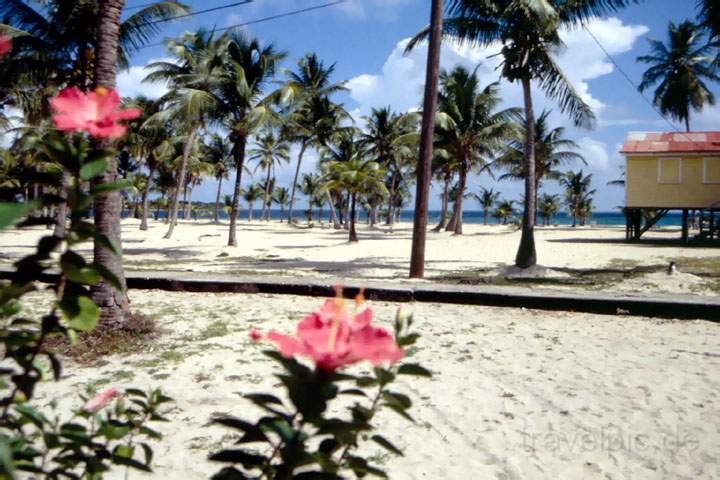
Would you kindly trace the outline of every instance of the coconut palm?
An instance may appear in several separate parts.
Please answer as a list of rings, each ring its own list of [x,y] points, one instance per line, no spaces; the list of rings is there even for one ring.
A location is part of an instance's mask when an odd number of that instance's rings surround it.
[[[592,174],[584,175],[582,169],[578,172],[567,172],[560,180],[561,185],[565,188],[566,196],[566,201],[573,219],[572,227],[576,227],[578,218],[580,214],[581,203],[595,193],[595,190],[589,190],[592,179]]]
[[[293,210],[295,199],[295,188],[297,184],[304,154],[309,146],[324,144],[329,136],[342,119],[350,117],[342,107],[332,102],[329,97],[335,93],[347,90],[344,86],[345,82],[332,82],[331,78],[335,70],[335,63],[327,66],[313,53],[308,53],[297,62],[297,71],[285,70],[288,77],[288,85],[297,91],[299,96],[297,101],[287,118],[286,130],[282,134],[291,141],[300,145],[296,167],[291,189],[291,194],[289,212],[289,223],[293,222]]]
[[[500,192],[495,192],[492,188],[488,189],[481,187],[480,194],[473,194],[473,198],[482,206],[483,212],[483,224],[487,225],[487,219],[491,209],[498,199],[500,195]]]
[[[686,131],[690,132],[690,117],[692,111],[701,112],[705,104],[715,105],[715,96],[707,85],[706,81],[720,81],[720,77],[714,69],[713,45],[707,42],[703,30],[688,20],[676,25],[673,21],[669,23],[667,44],[655,39],[648,39],[652,54],[638,57],[637,61],[651,65],[644,74],[638,89],[644,91],[657,83],[653,100],[663,114],[684,123]]]
[[[565,137],[565,127],[559,127],[551,128],[549,120],[550,110],[545,110],[537,117],[534,130],[535,134],[535,193],[537,194],[543,180],[548,179],[557,180],[563,175],[557,168],[572,162],[580,162],[585,165],[587,164],[582,154],[578,153],[580,146],[575,142]],[[524,180],[524,145],[527,134],[527,124],[524,117],[518,116],[519,125],[512,140],[508,143],[502,155],[496,160],[496,164],[507,172],[500,176],[498,180]]]
[[[493,83],[482,89],[475,74],[458,65],[451,72],[443,71],[440,78],[441,86],[438,103],[439,107],[439,124],[435,130],[437,147],[443,149],[454,162],[454,167],[458,175],[458,186],[454,200],[454,215],[445,229],[462,235],[463,219],[463,201],[466,191],[468,176],[471,170],[483,171],[489,169],[489,160],[511,134],[513,129],[512,115],[516,113],[515,109],[496,110],[501,101],[498,83]]]
[[[364,132],[360,136],[360,142],[367,150],[367,154],[373,157],[388,173],[387,185],[389,193],[388,198],[388,208],[386,224],[392,226],[394,215],[394,205],[398,188],[403,179],[405,171],[411,162],[409,161],[416,151],[415,147],[418,139],[417,128],[419,118],[417,114],[396,114],[389,106],[379,109],[372,108],[370,116],[364,117],[366,123]]]
[[[183,202],[184,206],[184,220],[190,220],[192,212],[192,190],[203,182],[204,177],[209,176],[214,174],[214,169],[212,164],[205,161],[203,157],[203,153],[202,144],[198,141],[196,150],[192,152],[187,165],[187,173],[185,183]]]
[[[298,187],[301,193],[306,196],[309,208],[308,223],[312,225],[312,207],[317,198],[323,194],[323,183],[320,175],[316,174],[304,174]]]
[[[350,195],[349,224],[349,242],[358,242],[356,228],[356,205],[359,196],[371,193],[379,193],[384,196],[389,194],[383,180],[385,173],[377,162],[364,160],[361,155],[356,155],[345,161],[331,160],[328,165],[328,173],[326,180],[325,187],[345,190]]]
[[[498,223],[502,222],[503,226],[507,224],[508,220],[515,212],[514,206],[515,202],[511,200],[498,200],[495,211],[493,213],[494,218],[498,219]]]
[[[585,226],[587,222],[592,215],[594,208],[594,204],[592,196],[595,192],[594,190],[584,195],[580,201],[578,207],[578,217],[580,221],[580,226]]]
[[[254,145],[254,148],[248,151],[249,156],[249,160],[257,162],[255,170],[262,169],[265,173],[263,207],[261,215],[261,220],[269,221],[272,201],[272,193],[274,185],[274,178],[276,166],[289,162],[289,145],[271,131],[269,131],[257,139]]]
[[[284,219],[285,215],[285,209],[289,204],[290,194],[288,189],[284,187],[276,187],[273,192],[272,201],[280,206],[280,223],[282,223]]]
[[[204,153],[207,162],[211,164],[213,169],[213,175],[217,183],[216,197],[213,218],[214,223],[219,223],[219,214],[221,199],[222,186],[223,180],[228,180],[231,167],[231,153],[229,143],[225,137],[216,133],[211,135],[209,140],[205,146]]]
[[[549,226],[551,222],[553,216],[557,214],[560,210],[559,197],[557,194],[548,194],[546,193],[539,197],[538,205],[538,209],[543,219],[543,226]]]
[[[534,238],[535,186],[534,131],[532,127],[535,123],[531,90],[533,82],[551,98],[558,102],[562,112],[570,115],[576,125],[590,125],[594,117],[593,112],[571,85],[554,59],[553,54],[564,46],[559,33],[562,28],[577,26],[598,15],[605,15],[634,2],[634,0],[578,0],[570,2],[563,0],[450,0],[443,26],[444,35],[466,44],[477,46],[501,45],[501,76],[511,82],[519,82],[522,86],[526,119],[529,126],[525,146],[526,171],[522,235],[515,262],[518,267],[527,268],[537,263]],[[430,34],[427,28],[409,42],[407,49],[412,49]]]
[[[241,195],[248,205],[248,221],[253,221],[253,216],[254,204],[258,199],[263,198],[264,193],[264,189],[260,185],[256,184],[252,184],[245,189],[241,191]],[[235,208],[233,198],[233,205],[230,206],[233,208]],[[231,212],[232,215],[232,209]]]

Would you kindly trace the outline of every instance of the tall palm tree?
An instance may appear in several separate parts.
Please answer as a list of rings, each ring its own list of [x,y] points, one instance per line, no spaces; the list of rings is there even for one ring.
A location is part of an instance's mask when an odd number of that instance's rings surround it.
[[[152,70],[143,81],[166,81],[170,88],[169,92],[159,99],[161,110],[150,118],[146,123],[150,126],[163,126],[171,122],[187,135],[178,171],[176,187],[171,201],[168,231],[163,238],[170,239],[177,221],[180,191],[186,186],[187,165],[192,151],[196,144],[200,130],[218,115],[219,103],[213,92],[212,83],[219,70],[218,65],[223,54],[223,44],[221,40],[216,40],[213,33],[201,30],[193,33],[187,33],[179,39],[168,41],[168,48],[175,57],[175,61],[161,61],[152,63],[145,68]]]
[[[470,72],[462,66],[457,66],[451,72],[442,71],[441,76],[441,90],[439,96],[439,124],[436,128],[437,147],[445,150],[450,157],[454,159],[458,178],[458,186],[454,200],[454,215],[445,230],[452,230],[456,234],[462,234],[463,220],[463,200],[466,193],[468,175],[473,168],[481,171],[489,169],[489,160],[511,134],[514,127],[511,119],[516,109],[496,110],[501,101],[498,83],[493,83],[482,89],[474,72]]]
[[[511,82],[520,82],[523,92],[525,117],[529,126],[525,146],[526,171],[522,235],[515,262],[521,269],[537,264],[534,236],[535,193],[534,189],[535,167],[534,151],[535,133],[533,127],[535,123],[531,90],[533,80],[551,98],[557,101],[563,113],[568,113],[576,125],[590,125],[594,117],[593,112],[571,85],[553,58],[553,54],[563,46],[559,31],[564,27],[578,26],[595,16],[607,14],[636,1],[632,0],[578,0],[574,1],[556,0],[450,0],[446,18],[443,23],[443,34],[465,44],[487,46],[496,42],[502,45],[501,53],[502,59],[501,76]],[[411,49],[428,36],[430,29],[424,29],[406,47]]]
[[[280,206],[280,223],[284,222],[285,214],[285,209],[289,204],[290,194],[288,189],[284,187],[276,187],[273,192],[272,201]]]
[[[185,190],[183,204],[184,202],[184,220],[190,220],[192,212],[192,190],[203,182],[203,178],[214,174],[213,166],[202,158],[203,153],[202,144],[198,141],[196,147],[188,160],[187,169],[187,173],[184,186]]]
[[[495,192],[492,188],[488,189],[481,187],[480,194],[473,194],[474,199],[479,202],[483,209],[483,224],[487,225],[487,220],[490,210],[500,196],[500,192]]]
[[[291,191],[288,223],[292,223],[295,198],[295,188],[298,182],[303,157],[308,147],[324,143],[327,139],[328,133],[328,127],[333,128],[342,119],[350,116],[339,106],[330,101],[330,96],[335,93],[347,90],[344,86],[345,82],[332,82],[331,78],[335,70],[335,63],[327,66],[313,53],[308,53],[298,61],[296,71],[287,70],[288,85],[298,92],[299,97],[288,117],[287,127],[283,134],[291,141],[300,145]]]
[[[538,205],[538,209],[540,213],[543,218],[543,226],[549,226],[554,215],[557,214],[560,209],[559,200],[559,196],[556,194],[548,194],[546,193],[539,197]]]
[[[575,142],[565,137],[565,127],[559,127],[551,128],[549,121],[551,111],[545,110],[537,117],[534,128],[535,134],[535,192],[537,196],[542,180],[547,179],[557,180],[563,175],[557,168],[568,163],[577,161],[585,165],[587,164],[582,154],[578,153],[580,146]],[[527,133],[527,123],[523,115],[517,118],[519,124],[514,136],[506,146],[501,156],[497,158],[496,165],[507,171],[500,176],[499,180],[511,179],[516,180],[524,180],[525,172],[524,163],[524,144]]]
[[[642,81],[638,87],[640,91],[644,91],[653,85],[658,84],[654,92],[654,102],[663,114],[684,123],[686,131],[690,132],[690,119],[691,111],[701,112],[705,104],[715,105],[715,96],[704,81],[720,81],[713,65],[715,59],[712,55],[715,46],[707,42],[702,28],[687,20],[677,25],[671,21],[668,26],[668,40],[667,45],[658,40],[648,38],[652,54],[638,57],[637,61],[651,65],[643,74]]]
[[[595,190],[589,190],[592,179],[592,174],[584,175],[582,169],[578,172],[567,172],[560,180],[561,185],[565,188],[566,194],[566,198],[573,220],[572,227],[576,227],[578,218],[580,215],[580,209],[582,202],[595,193]]]
[[[214,223],[219,223],[219,215],[222,187],[223,180],[229,179],[229,174],[231,162],[231,153],[229,143],[225,137],[216,133],[211,135],[209,141],[205,146],[204,153],[207,160],[212,166],[213,170],[213,175],[218,184],[217,187],[215,204],[213,218]]]
[[[289,145],[271,131],[257,138],[253,149],[248,152],[250,160],[257,162],[255,170],[261,169],[265,171],[263,207],[261,215],[261,220],[269,221],[272,201],[272,192],[274,184],[275,167],[289,162]]]
[[[298,187],[301,193],[307,197],[309,213],[308,218],[308,223],[312,225],[312,206],[321,195],[323,190],[323,186],[320,175],[316,174],[304,174]]]
[[[360,138],[361,144],[367,148],[367,153],[373,156],[376,160],[388,173],[387,183],[389,192],[386,225],[392,225],[394,217],[394,206],[399,185],[403,178],[405,169],[410,165],[409,159],[413,156],[418,137],[417,131],[418,115],[413,113],[401,115],[393,112],[389,106],[379,109],[372,108],[370,116],[365,117],[366,127]]]

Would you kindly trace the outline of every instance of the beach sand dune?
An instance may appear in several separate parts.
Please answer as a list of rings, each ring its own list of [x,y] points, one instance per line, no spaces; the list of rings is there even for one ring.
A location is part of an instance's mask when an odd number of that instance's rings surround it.
[[[434,378],[401,382],[397,389],[413,396],[415,425],[390,412],[377,419],[387,437],[405,449],[405,457],[392,459],[372,446],[365,451],[397,480],[502,478],[509,479],[601,479],[717,478],[720,473],[720,332],[715,324],[702,321],[669,321],[572,313],[430,304],[412,304],[405,307],[414,313],[417,330],[423,334],[412,359],[433,370]],[[277,386],[271,364],[249,340],[250,329],[292,331],[298,318],[320,305],[321,299],[287,296],[179,293],[150,291],[131,291],[133,310],[156,317],[165,332],[145,353],[106,358],[101,365],[81,366],[69,362],[62,382],[42,384],[39,402],[60,399],[61,405],[71,405],[67,391],[93,383],[100,388],[157,385],[177,400],[168,413],[171,423],[160,425],[167,438],[156,448],[156,472],[148,478],[204,479],[220,468],[204,460],[209,452],[234,441],[227,430],[207,426],[208,419],[216,413],[230,413],[247,418],[259,414],[238,394],[271,390]],[[373,302],[379,323],[390,324],[397,305]],[[147,478],[133,472],[132,478]]]

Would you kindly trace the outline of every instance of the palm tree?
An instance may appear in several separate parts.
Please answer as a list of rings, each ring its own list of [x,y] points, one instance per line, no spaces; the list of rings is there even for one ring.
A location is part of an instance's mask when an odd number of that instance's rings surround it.
[[[714,69],[712,51],[716,46],[705,41],[705,36],[701,28],[688,20],[677,25],[670,21],[668,28],[668,45],[658,40],[648,39],[652,54],[638,57],[637,61],[651,65],[645,72],[638,88],[641,92],[658,83],[654,93],[654,102],[663,114],[677,120],[685,123],[686,131],[690,132],[690,117],[691,111],[701,112],[705,104],[715,105],[714,95],[706,85],[705,80],[720,81],[720,77]]]
[[[259,199],[263,197],[264,193],[264,189],[260,185],[256,184],[252,184],[242,191],[242,195],[243,199],[247,202],[248,206],[248,221],[253,221],[253,216],[254,202]]]
[[[711,40],[720,40],[720,4],[715,0],[698,0],[697,5],[699,12],[699,18],[701,21],[701,25],[706,29]]]
[[[511,116],[515,113],[515,109],[495,111],[501,101],[498,83],[493,83],[481,90],[475,72],[470,72],[462,66],[457,66],[451,72],[442,71],[441,76],[441,91],[439,95],[439,124],[435,129],[437,147],[443,149],[454,161],[455,168],[458,174],[458,186],[454,202],[453,216],[446,228],[462,235],[463,217],[463,201],[466,191],[467,179],[471,169],[488,170],[489,164],[488,160],[502,145],[512,132],[513,127]]]
[[[369,117],[365,117],[366,125],[365,130],[360,137],[361,144],[367,148],[367,153],[373,156],[380,165],[387,171],[389,176],[387,180],[389,193],[386,225],[392,225],[394,216],[394,205],[398,188],[404,176],[404,170],[411,163],[408,161],[413,154],[414,147],[418,139],[417,131],[418,118],[417,114],[395,114],[389,106],[379,109],[373,108]]]
[[[580,208],[583,201],[590,196],[595,193],[595,190],[588,191],[592,180],[592,174],[584,175],[582,169],[578,172],[567,172],[560,180],[561,185],[565,187],[566,194],[566,198],[573,220],[572,227],[576,227],[578,218],[580,214]]]
[[[299,185],[298,186],[301,193],[307,197],[309,212],[308,219],[308,223],[312,225],[312,208],[313,204],[322,193],[323,189],[322,181],[320,175],[316,174],[304,174]]]
[[[323,145],[341,119],[350,117],[340,106],[332,102],[329,97],[335,93],[347,90],[342,82],[332,83],[331,78],[335,70],[335,63],[327,66],[313,53],[308,53],[297,62],[297,72],[287,70],[288,80],[288,85],[299,92],[299,98],[290,114],[283,135],[291,141],[300,144],[295,173],[292,184],[289,211],[289,223],[293,223],[293,211],[295,199],[295,188],[297,184],[304,154],[307,148],[313,145]]]
[[[514,208],[514,201],[510,200],[499,200],[496,205],[496,209],[493,215],[498,221],[499,224],[502,220],[502,225],[506,225],[509,217],[513,215],[515,211]]]
[[[282,223],[284,219],[285,215],[285,207],[289,204],[290,194],[288,189],[284,187],[275,187],[273,194],[272,201],[280,206],[280,223]]]
[[[356,155],[345,161],[331,160],[328,166],[328,173],[324,187],[342,189],[347,191],[350,197],[349,225],[349,242],[358,242],[356,228],[356,205],[358,196],[370,193],[379,193],[383,195],[389,195],[383,180],[385,173],[377,162],[364,160],[361,155]]]
[[[444,20],[443,27],[444,34],[465,44],[487,46],[496,42],[502,45],[501,53],[502,59],[501,76],[511,82],[519,82],[522,86],[526,119],[529,126],[525,146],[525,157],[526,171],[522,235],[515,262],[521,269],[537,264],[534,235],[535,189],[534,128],[535,123],[531,87],[533,80],[552,99],[557,101],[563,113],[569,114],[576,125],[590,125],[594,117],[590,108],[573,88],[553,58],[553,54],[563,46],[559,31],[563,28],[577,26],[596,16],[610,13],[636,0],[578,0],[570,2],[563,0],[483,0],[450,0],[448,11],[449,17]],[[430,29],[424,29],[406,47],[411,49],[428,36]]]
[[[500,196],[500,192],[495,192],[492,188],[488,189],[481,187],[480,194],[473,194],[474,199],[479,202],[483,209],[483,224],[487,225],[487,220],[490,210]]]
[[[209,142],[205,145],[205,155],[208,162],[212,165],[214,177],[218,183],[217,187],[213,221],[219,224],[219,215],[222,186],[223,180],[229,179],[229,173],[231,166],[231,155],[230,146],[225,137],[216,133],[211,135]]]
[[[214,170],[213,165],[205,161],[201,156],[203,154],[202,149],[202,144],[198,143],[196,149],[192,152],[187,165],[187,173],[184,186],[185,190],[183,202],[184,206],[184,220],[190,220],[192,212],[192,192],[193,188],[201,184],[205,176],[214,175]]]
[[[201,129],[218,114],[219,104],[212,90],[212,82],[218,73],[218,63],[223,54],[221,41],[215,39],[213,33],[201,30],[194,33],[188,33],[179,39],[168,41],[168,48],[175,57],[175,61],[161,61],[152,63],[145,68],[152,70],[143,81],[166,81],[170,87],[170,91],[158,100],[162,109],[146,122],[148,125],[163,126],[171,122],[186,133],[186,138],[181,161],[179,165],[176,186],[171,203],[169,226],[165,238],[171,238],[177,220],[180,191],[186,186],[186,177],[188,161]]]
[[[272,201],[272,192],[274,185],[274,174],[276,166],[289,162],[289,145],[270,131],[257,139],[255,143],[255,148],[248,152],[250,160],[257,162],[255,170],[262,169],[266,173],[264,185],[264,192],[263,207],[260,219],[269,221]]]
[[[539,199],[538,205],[538,209],[540,213],[543,218],[543,226],[549,226],[551,222],[552,217],[557,214],[560,208],[559,201],[559,197],[557,194],[553,194],[553,195],[545,193]]]
[[[535,155],[535,192],[537,196],[542,180],[547,179],[557,180],[563,175],[557,167],[576,161],[587,164],[582,154],[578,153],[580,146],[575,142],[565,137],[565,127],[550,128],[549,121],[550,111],[545,109],[535,121],[535,141],[534,145]],[[524,117],[519,116],[519,125],[512,140],[508,143],[502,155],[496,160],[496,164],[507,171],[498,179],[524,180],[524,144],[527,133],[527,124]]]
[[[451,185],[455,174],[454,163],[451,157],[443,150],[435,150],[432,162],[432,168],[434,177],[443,182],[443,189],[440,195],[441,201],[441,209],[439,222],[433,229],[434,233],[446,228]]]

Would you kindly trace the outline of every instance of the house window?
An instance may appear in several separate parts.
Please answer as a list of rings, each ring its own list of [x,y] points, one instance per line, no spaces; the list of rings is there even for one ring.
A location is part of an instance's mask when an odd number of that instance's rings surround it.
[[[703,183],[710,184],[715,184],[720,183],[720,157],[712,157],[708,158],[703,158]]]
[[[682,159],[678,158],[658,158],[658,183],[671,184],[678,184],[682,183]]]

